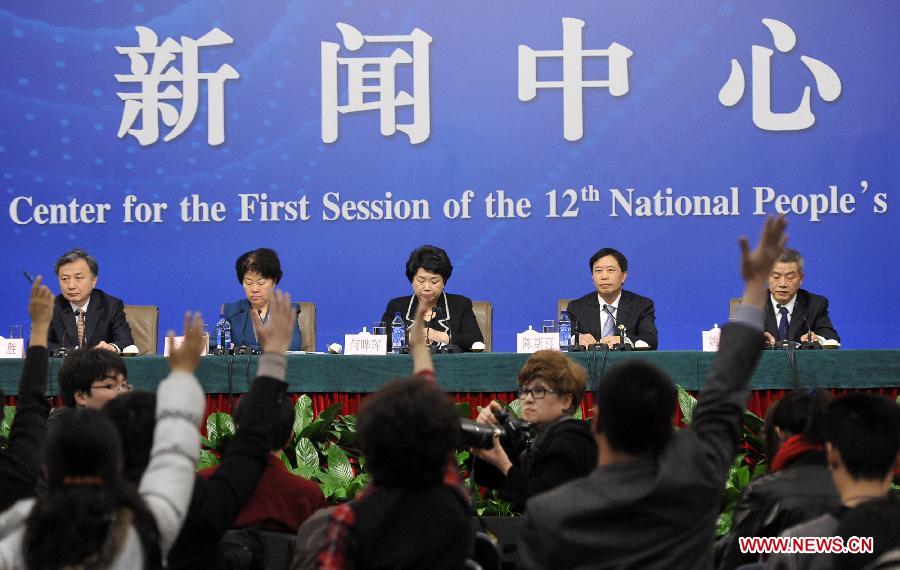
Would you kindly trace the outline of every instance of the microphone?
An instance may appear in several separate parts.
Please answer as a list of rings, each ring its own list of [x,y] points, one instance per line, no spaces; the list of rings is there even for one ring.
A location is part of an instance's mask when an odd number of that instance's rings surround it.
[[[626,327],[622,324],[618,324],[617,328],[619,332],[619,337],[620,341],[614,346],[618,350],[625,351],[629,351],[633,350],[633,346],[626,342]]]
[[[578,352],[585,351],[585,347],[580,344],[580,334],[578,328],[578,319],[577,314],[570,312],[569,313],[572,320],[573,329],[573,333],[571,343],[569,348],[569,352]]]
[[[807,332],[807,341],[803,342],[800,347],[801,349],[810,350],[819,350],[823,348],[821,344],[813,340],[813,334],[811,326],[811,323],[808,318],[808,307],[803,313],[803,322],[806,326]]]

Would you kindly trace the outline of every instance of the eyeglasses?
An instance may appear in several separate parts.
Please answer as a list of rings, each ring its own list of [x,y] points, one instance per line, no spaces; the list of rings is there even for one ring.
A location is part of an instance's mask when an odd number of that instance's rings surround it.
[[[519,390],[518,395],[519,400],[525,400],[530,395],[536,400],[543,399],[548,394],[556,394],[560,392],[542,387],[538,387],[531,389],[523,389]]]
[[[120,393],[127,393],[133,391],[133,385],[124,382],[122,383],[117,383],[113,381],[97,384],[92,384],[90,389],[99,389],[111,391],[116,391]]]

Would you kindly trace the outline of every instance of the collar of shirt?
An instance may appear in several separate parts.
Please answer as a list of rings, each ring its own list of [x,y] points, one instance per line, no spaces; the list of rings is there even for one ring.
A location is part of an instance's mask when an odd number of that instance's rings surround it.
[[[90,302],[90,296],[86,301],[83,306],[79,307],[75,305],[76,304],[70,302],[71,307],[73,311],[80,309],[86,313]]]
[[[796,299],[796,295],[786,303],[782,305],[787,308],[788,312],[788,322],[790,322],[790,318],[795,304]],[[770,294],[771,305],[772,304],[776,319],[776,323],[778,323],[780,319],[780,315],[778,305],[778,303],[772,295]]]

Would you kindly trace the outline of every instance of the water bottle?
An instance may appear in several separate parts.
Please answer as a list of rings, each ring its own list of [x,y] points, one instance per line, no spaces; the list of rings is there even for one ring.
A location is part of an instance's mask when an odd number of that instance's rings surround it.
[[[216,348],[216,352],[220,354],[224,353],[223,348],[223,340],[225,324],[227,323],[224,314],[220,314],[220,317],[216,324],[216,333],[217,337]]]
[[[571,322],[567,312],[563,311],[560,316],[558,325],[559,343],[561,350],[568,350],[571,343]]]
[[[227,354],[232,347],[232,334],[231,336],[232,328],[230,323],[228,320],[224,320],[222,332],[222,337],[225,354],[226,352]]]
[[[400,354],[405,344],[405,327],[404,322],[399,312],[396,312],[391,324],[392,353]]]

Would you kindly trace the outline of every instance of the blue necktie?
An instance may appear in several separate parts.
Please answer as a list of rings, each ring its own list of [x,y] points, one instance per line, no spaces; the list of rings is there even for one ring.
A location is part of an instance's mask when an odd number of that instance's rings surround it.
[[[784,306],[779,304],[777,306],[780,314],[780,318],[778,326],[778,340],[781,341],[787,338],[788,321],[788,309]]]
[[[610,305],[604,304],[603,309],[606,312],[607,316],[606,322],[601,333],[601,338],[614,335],[615,333],[615,319],[613,315],[613,311],[617,309]]]

